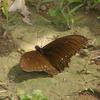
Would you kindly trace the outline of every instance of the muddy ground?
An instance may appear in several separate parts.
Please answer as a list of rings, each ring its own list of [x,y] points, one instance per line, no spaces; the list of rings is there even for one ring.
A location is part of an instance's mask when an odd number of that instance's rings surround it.
[[[89,64],[89,57],[82,58],[78,56],[76,56],[72,57],[70,64],[70,68],[66,68],[63,72],[59,74],[54,76],[53,78],[49,77],[43,73],[38,73],[32,72],[34,73],[28,73],[24,72],[20,69],[19,62],[21,55],[18,51],[20,50],[24,50],[24,52],[34,50],[34,45],[38,45],[41,47],[58,37],[59,37],[71,34],[80,34],[85,36],[93,40],[95,40],[95,45],[100,45],[100,21],[98,21],[96,17],[99,15],[95,13],[87,13],[89,14],[83,13],[79,14],[80,19],[82,15],[82,17],[71,30],[62,32],[58,31],[49,22],[45,21],[42,17],[37,14],[33,13],[31,16],[32,26],[26,24],[22,22],[21,17],[20,19],[21,16],[12,21],[9,25],[10,29],[11,29],[10,33],[11,33],[13,39],[10,38],[9,40],[13,40],[12,42],[16,45],[10,45],[10,47],[9,51],[6,51],[7,47],[3,48],[0,44],[0,49],[2,49],[3,54],[0,55],[0,83],[4,83],[6,87],[6,91],[3,91],[1,87],[1,89],[0,96],[13,95],[17,94],[19,95],[26,94],[30,94],[35,90],[39,89],[40,90],[47,96],[49,100],[78,100],[77,97],[78,97],[77,93],[82,90],[90,88],[91,89],[96,89],[100,92],[100,65],[93,64]],[[87,72],[82,72],[80,71],[86,67]],[[5,45],[8,46],[7,44]]]

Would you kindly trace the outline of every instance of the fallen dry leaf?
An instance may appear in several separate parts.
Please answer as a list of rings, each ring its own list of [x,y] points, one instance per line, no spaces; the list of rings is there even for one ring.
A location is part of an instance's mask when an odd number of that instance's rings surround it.
[[[25,4],[25,0],[15,0],[9,8],[9,12],[13,12],[18,10],[23,16],[25,18],[21,19],[26,23],[30,25],[32,25],[32,24],[29,18],[28,17],[31,13],[30,12]]]
[[[28,25],[32,25],[32,23],[31,23],[29,18],[28,17],[24,17],[22,18],[23,22],[27,23]]]
[[[95,50],[91,52],[91,56],[90,63],[93,64],[95,63],[96,65],[100,65],[100,50]]]
[[[22,13],[20,14],[23,14],[24,16],[28,16],[30,13],[28,10],[28,9],[25,4],[25,0],[15,0],[11,6],[9,8],[9,12],[12,12],[18,10]]]

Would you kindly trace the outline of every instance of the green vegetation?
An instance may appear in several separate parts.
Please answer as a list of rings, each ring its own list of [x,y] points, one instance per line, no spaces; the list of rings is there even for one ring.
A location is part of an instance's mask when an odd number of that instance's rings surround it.
[[[24,95],[20,96],[20,100],[48,100],[46,96],[44,95],[43,95],[42,91],[38,90],[35,90],[31,96],[27,95]]]
[[[80,8],[84,5],[79,1],[81,0],[62,0],[59,2],[59,6],[58,6],[55,8],[51,8],[49,11],[49,15],[54,18],[53,22],[57,25],[64,25],[64,27],[67,27],[65,28],[70,29],[74,22],[74,15],[77,10],[79,10],[79,8]]]
[[[95,8],[98,3],[100,3],[100,0],[59,0],[57,1],[58,5],[56,7],[52,8],[49,9],[48,13],[51,18],[51,20],[50,21],[57,26],[64,26],[60,28],[64,28],[66,31],[66,29],[70,29],[74,23],[75,21],[74,16],[78,10],[81,10],[79,9],[88,6],[88,8]],[[50,0],[48,0],[48,3],[52,1]],[[47,0],[43,0],[46,1],[47,3]]]
[[[4,35],[5,36],[8,30],[9,25],[8,24],[8,18],[9,14],[8,7],[8,0],[3,0],[2,7],[2,11],[6,18],[6,25]]]
[[[91,8],[95,8],[97,4],[100,4],[100,0],[54,0],[56,1],[52,0],[37,0],[39,3],[40,4],[47,2],[50,3],[48,2],[52,2],[56,3],[57,1],[57,3],[56,7],[52,8],[49,9],[48,14],[50,18],[51,16],[50,22],[52,23],[57,27],[63,30],[67,30],[71,28],[75,22],[74,16],[76,15],[76,12],[80,10],[80,8],[86,7]],[[4,16],[5,14],[6,20],[6,28],[5,26],[6,33],[8,30],[8,25],[9,27],[8,22],[9,22],[8,19],[9,14],[8,9],[8,0],[3,0],[2,9]]]

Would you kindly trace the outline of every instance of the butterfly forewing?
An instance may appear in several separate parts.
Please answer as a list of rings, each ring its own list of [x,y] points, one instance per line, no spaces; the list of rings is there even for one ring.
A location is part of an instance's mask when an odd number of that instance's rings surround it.
[[[87,43],[87,39],[83,36],[77,35],[68,35],[70,36],[66,36],[62,38],[60,38],[50,43],[42,48],[44,54],[47,58],[52,64],[52,65],[58,69],[60,71],[64,69],[64,67],[67,67],[69,62],[70,62],[70,58],[77,52],[81,49],[85,47]]]

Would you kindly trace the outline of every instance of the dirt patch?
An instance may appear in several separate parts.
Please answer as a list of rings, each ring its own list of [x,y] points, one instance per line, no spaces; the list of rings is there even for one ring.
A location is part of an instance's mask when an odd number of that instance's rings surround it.
[[[95,90],[91,91],[89,90],[86,90],[82,91],[79,95],[79,96],[77,100],[100,100],[100,92]]]
[[[88,57],[86,56],[82,58],[78,56],[73,56],[70,63],[70,68],[66,69],[61,73],[57,75],[52,78],[48,77],[44,74],[40,73],[29,73],[23,72],[18,64],[21,56],[18,52],[14,51],[15,49],[16,51],[16,43],[18,48],[18,49],[22,49],[26,52],[33,50],[35,45],[40,45],[38,46],[42,47],[53,40],[55,36],[63,37],[61,36],[70,35],[76,33],[84,36],[90,39],[96,40],[95,41],[95,45],[100,45],[100,35],[94,35],[99,33],[100,32],[98,27],[100,24],[95,24],[91,23],[92,17],[87,15],[79,15],[82,16],[87,16],[85,18],[80,21],[80,24],[68,31],[62,32],[57,31],[50,23],[46,21],[38,15],[32,12],[32,20],[33,26],[29,26],[25,24],[22,23],[20,16],[19,16],[9,24],[9,26],[11,30],[12,35],[12,37],[10,33],[7,38],[2,38],[2,34],[0,36],[0,80],[5,83],[7,84],[7,93],[4,94],[6,95],[1,94],[1,97],[12,96],[16,95],[20,96],[25,94],[29,94],[29,95],[34,92],[33,91],[38,89],[42,91],[49,99],[50,100],[89,100],[84,98],[88,96],[90,96],[87,98],[96,98],[91,94],[79,94],[80,98],[76,99],[78,95],[74,94],[75,93],[79,93],[80,90],[83,90],[87,88],[92,88],[99,89],[100,91],[100,69],[99,65],[93,64],[88,64]],[[83,70],[85,65],[88,69],[86,70],[88,74],[85,74],[85,71],[81,73],[77,73],[77,72],[81,72],[82,68]],[[1,25],[6,21],[1,20]],[[94,23],[98,20],[93,19]],[[2,87],[1,90],[5,90]],[[90,28],[89,24],[90,25],[92,26]],[[21,37],[23,37],[22,41]],[[0,100],[2,100],[2,98],[0,98]],[[2,33],[2,30],[1,31],[0,33]],[[96,50],[99,49],[98,47]],[[89,99],[92,100],[94,99]]]
[[[16,45],[15,42],[14,42],[12,37],[10,33],[9,34],[8,33],[6,37],[3,37],[2,33],[1,35],[0,33],[0,56],[6,56],[10,54],[10,53],[16,49]]]

